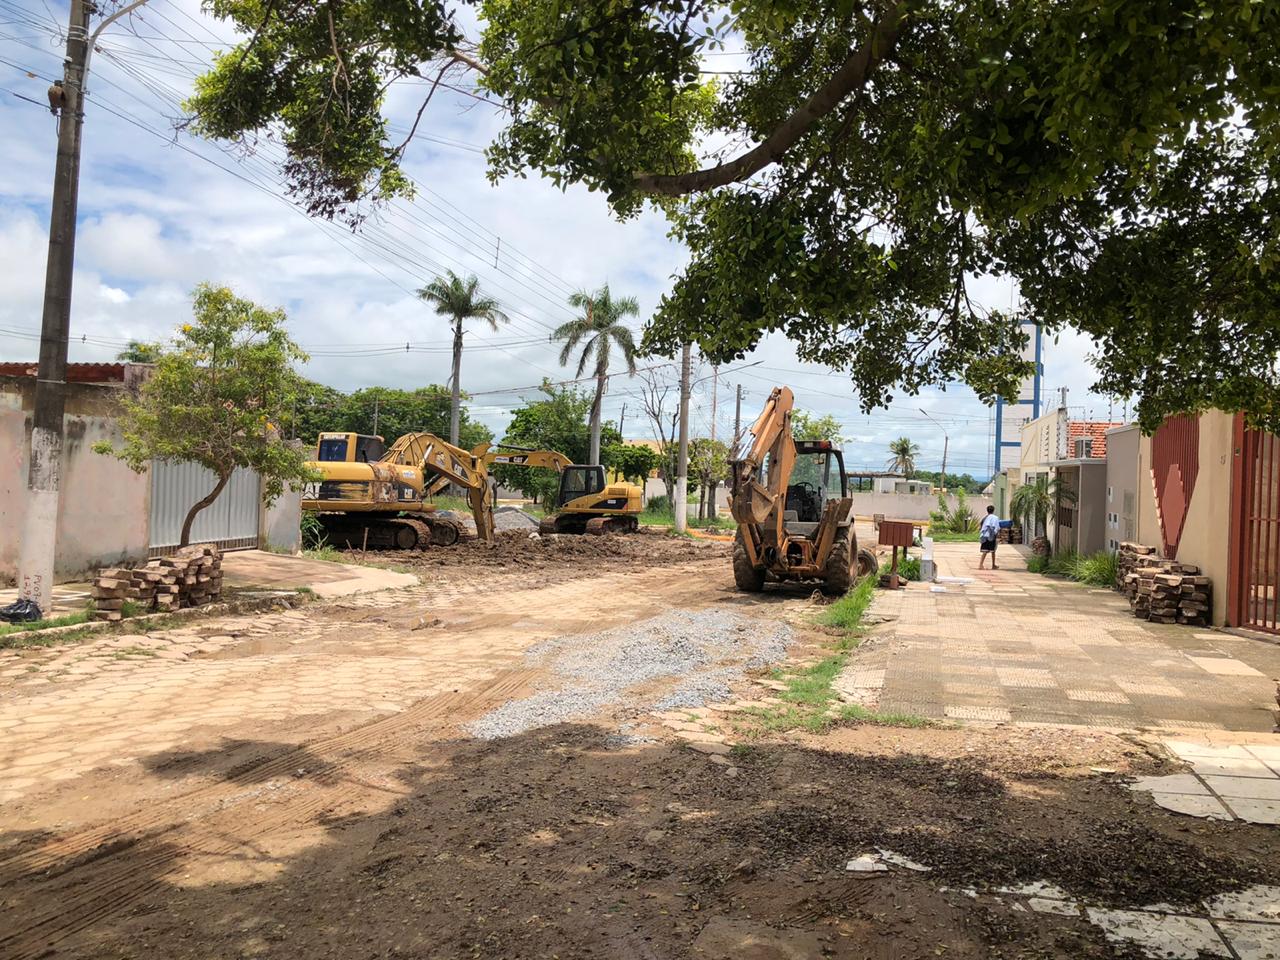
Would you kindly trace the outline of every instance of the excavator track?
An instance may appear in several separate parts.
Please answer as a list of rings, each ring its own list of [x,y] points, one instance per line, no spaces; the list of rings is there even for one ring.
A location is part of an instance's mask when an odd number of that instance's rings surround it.
[[[441,546],[451,546],[455,544],[462,538],[464,530],[463,526],[455,520],[443,517],[433,517],[420,525],[428,529],[419,540],[419,547],[425,549],[428,545]]]
[[[633,532],[637,529],[638,521],[633,517],[603,516],[605,517],[594,517],[586,522],[585,533],[598,536],[610,533],[626,533]]]

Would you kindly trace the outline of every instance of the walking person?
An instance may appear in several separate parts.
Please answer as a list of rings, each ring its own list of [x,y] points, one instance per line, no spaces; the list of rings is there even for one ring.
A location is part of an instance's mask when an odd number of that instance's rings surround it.
[[[987,505],[987,516],[983,519],[980,529],[980,558],[979,569],[984,569],[987,557],[991,556],[991,570],[998,569],[996,562],[996,550],[1000,527],[1000,519],[996,516],[994,505]]]

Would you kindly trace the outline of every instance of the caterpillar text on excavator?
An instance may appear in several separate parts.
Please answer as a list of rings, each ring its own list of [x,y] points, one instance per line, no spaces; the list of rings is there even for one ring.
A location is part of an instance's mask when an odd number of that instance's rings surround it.
[[[602,466],[574,465],[560,452],[507,447],[491,452],[487,443],[468,451],[427,433],[405,434],[384,450],[383,438],[351,433],[323,433],[317,440],[316,459],[308,464],[321,478],[305,486],[302,509],[317,514],[329,540],[335,544],[401,549],[424,548],[430,545],[453,545],[464,533],[460,522],[441,515],[430,499],[453,485],[465,491],[480,540],[491,541],[495,538],[489,466],[502,463],[556,470],[561,478],[555,513],[541,520],[541,533],[586,533],[627,532],[635,530],[642,507],[641,489],[633,484],[608,484]]]
[[[843,594],[859,577],[874,574],[878,566],[873,552],[857,549],[853,510],[840,447],[827,440],[794,440],[790,421],[794,400],[791,389],[779,386],[772,391],[759,417],[751,427],[752,442],[742,456],[731,461],[731,511],[738,524],[733,553],[734,578],[739,590],[759,592],[768,579],[819,582],[824,593]]]

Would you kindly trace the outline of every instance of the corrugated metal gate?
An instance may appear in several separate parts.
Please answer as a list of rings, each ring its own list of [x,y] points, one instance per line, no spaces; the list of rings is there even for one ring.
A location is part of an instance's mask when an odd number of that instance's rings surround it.
[[[1233,479],[1233,544],[1228,602],[1236,624],[1273,633],[1280,633],[1280,604],[1277,591],[1280,566],[1280,436],[1246,428],[1242,418],[1237,418],[1235,434],[1236,462]]]
[[[159,555],[178,545],[184,520],[191,506],[210,492],[216,483],[215,474],[195,463],[177,463],[156,461],[151,466],[151,488],[149,545],[151,555]],[[260,495],[260,484],[257,474],[247,469],[237,469],[216,501],[200,512],[193,523],[191,543],[212,542],[225,549],[256,548],[258,544]]]

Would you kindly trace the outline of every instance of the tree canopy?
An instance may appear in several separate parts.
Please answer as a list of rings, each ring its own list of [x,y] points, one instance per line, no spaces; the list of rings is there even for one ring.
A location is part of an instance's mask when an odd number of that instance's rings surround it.
[[[281,434],[292,412],[296,384],[293,363],[307,358],[286,334],[284,310],[270,310],[237,296],[228,288],[202,284],[194,291],[193,320],[180,328],[172,347],[156,354],[154,374],[144,382],[136,398],[124,397],[119,421],[124,443],[117,449],[108,440],[95,445],[95,452],[115,455],[138,472],[157,460],[200,463],[214,474],[216,481],[210,493],[192,505],[183,524],[180,545],[187,545],[195,516],[218,497],[236,468],[250,468],[261,476],[265,502],[273,502],[288,485],[297,486],[308,477],[306,449],[283,440]]]
[[[1275,0],[793,0],[786,2],[482,0],[480,37],[463,37],[447,0],[351,0],[278,5],[268,0],[211,0],[211,11],[234,22],[249,38],[218,58],[189,103],[202,134],[239,139],[276,125],[289,151],[286,177],[313,213],[359,220],[371,204],[412,191],[399,165],[408,141],[392,137],[381,107],[391,80],[422,77],[422,108],[451,71],[469,70],[504,110],[504,125],[488,152],[491,178],[536,174],[602,191],[620,217],[657,203],[691,254],[646,332],[643,349],[669,355],[690,339],[712,363],[736,360],[774,330],[793,340],[799,356],[848,373],[864,410],[930,385],[962,379],[984,399],[1012,395],[1028,367],[1021,318],[1095,337],[1098,392],[1135,397],[1141,424],[1150,430],[1167,414],[1219,406],[1280,428],[1279,237],[1280,3]],[[1022,293],[1020,314],[980,308],[971,288],[978,277],[1011,277]],[[727,43],[744,48],[746,68],[710,77],[702,55]]]
[[[592,405],[591,394],[568,387],[556,387],[544,381],[541,398],[527,402],[516,410],[501,442],[513,446],[556,451],[565,455],[575,464],[587,463],[591,442],[588,415]],[[501,485],[521,491],[526,496],[537,496],[543,503],[558,490],[559,480],[553,472],[545,469],[495,463],[491,471]],[[614,423],[606,422],[601,429],[606,451],[623,440]]]
[[[341,431],[382,435],[390,443],[408,432],[428,432],[447,439],[450,430],[451,396],[448,386],[434,385],[408,390],[381,387],[363,388],[348,394],[324,385],[304,380],[297,386],[295,436],[313,446],[320,432]],[[493,432],[483,424],[473,420],[464,405],[460,411],[460,445],[467,450],[493,439]]]
[[[842,440],[842,427],[840,421],[831,414],[822,415],[810,414],[801,410],[794,410],[791,417],[793,437],[798,440],[825,440],[835,442]]]

